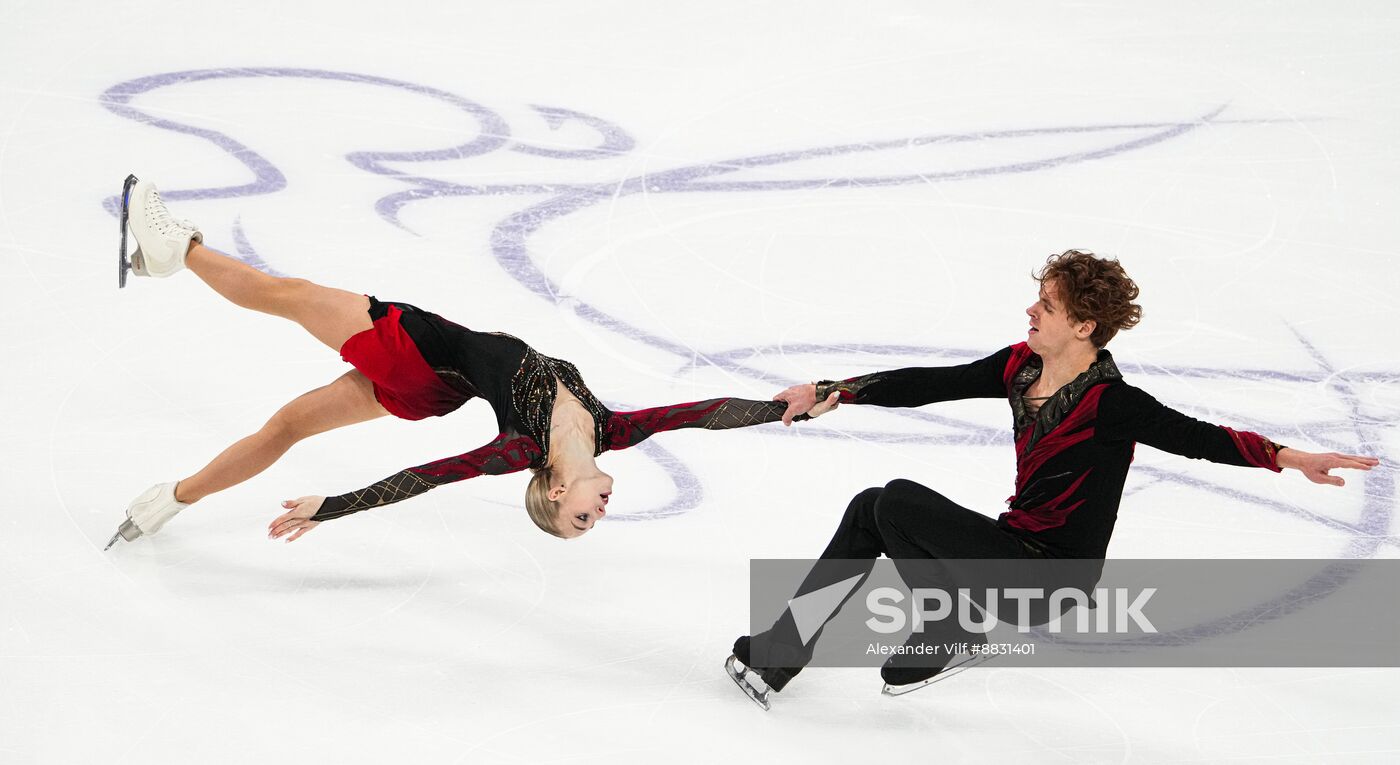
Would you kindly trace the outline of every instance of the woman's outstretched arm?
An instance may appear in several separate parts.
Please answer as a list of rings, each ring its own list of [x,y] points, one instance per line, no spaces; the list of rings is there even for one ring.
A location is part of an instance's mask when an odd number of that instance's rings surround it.
[[[332,497],[311,496],[283,502],[288,511],[271,522],[268,534],[274,539],[293,534],[287,541],[292,541],[321,522],[357,512],[399,502],[445,484],[485,475],[503,475],[527,469],[542,453],[532,438],[514,434],[502,434],[488,444],[466,453],[404,470],[360,490]]]
[[[633,411],[613,413],[607,425],[607,448],[611,450],[624,449],[635,445],[657,433],[686,428],[699,428],[718,430],[747,427],[782,420],[786,404],[778,401],[759,401],[734,398],[718,398]],[[813,408],[808,418],[817,416],[835,406],[837,395],[833,393],[829,400]]]

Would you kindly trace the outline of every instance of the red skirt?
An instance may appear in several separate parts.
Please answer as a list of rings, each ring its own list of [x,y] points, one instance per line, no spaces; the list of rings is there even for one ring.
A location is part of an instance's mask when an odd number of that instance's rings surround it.
[[[401,311],[397,306],[388,305],[386,314],[373,321],[373,327],[350,337],[340,349],[341,356],[371,381],[376,399],[390,413],[402,419],[419,420],[431,416],[441,416],[457,409],[470,397],[446,384],[430,367],[400,322]]]

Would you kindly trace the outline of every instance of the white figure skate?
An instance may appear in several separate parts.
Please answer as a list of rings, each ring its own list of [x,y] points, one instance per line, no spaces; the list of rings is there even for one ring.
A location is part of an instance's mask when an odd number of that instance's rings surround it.
[[[125,287],[127,270],[141,276],[166,277],[184,268],[186,254],[192,242],[202,243],[202,235],[191,221],[174,219],[166,207],[153,183],[139,180],[131,174],[124,182],[120,217],[121,227],[121,241],[119,253],[119,287]],[[126,250],[128,228],[135,241],[136,248],[129,258]]]
[[[142,536],[155,534],[172,518],[189,505],[175,500],[176,482],[170,482],[151,487],[132,501],[127,510],[127,518],[119,527],[103,551],[109,549],[120,539],[130,542]]]

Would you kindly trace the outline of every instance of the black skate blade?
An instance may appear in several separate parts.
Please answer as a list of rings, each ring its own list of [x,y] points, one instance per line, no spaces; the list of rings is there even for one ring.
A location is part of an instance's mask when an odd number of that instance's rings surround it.
[[[769,699],[770,689],[765,688],[762,692],[748,680],[747,675],[752,671],[738,660],[736,656],[731,655],[725,662],[726,672],[739,688],[756,704],[766,711],[770,711],[770,703]]]
[[[134,174],[130,174],[124,181],[121,199],[121,206],[119,218],[120,228],[119,267],[119,289],[125,287],[127,279],[127,274],[132,268],[127,256],[127,239],[130,196],[131,189],[139,179]]]
[[[956,675],[975,666],[983,663],[990,659],[989,655],[980,654],[978,655],[966,655],[961,660],[949,665],[933,677],[920,682],[897,686],[883,685],[882,695],[894,697],[905,695]]]

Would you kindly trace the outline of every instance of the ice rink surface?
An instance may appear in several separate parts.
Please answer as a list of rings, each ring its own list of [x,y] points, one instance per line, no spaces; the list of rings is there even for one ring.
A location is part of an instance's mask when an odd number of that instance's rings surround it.
[[[748,559],[816,556],[854,493],[905,476],[994,516],[1013,487],[1006,404],[968,401],[907,412],[848,407],[814,424],[671,434],[599,461],[618,481],[606,524],[568,544],[535,531],[519,507],[526,476],[478,479],[322,526],[291,546],[264,538],[281,499],[354,490],[397,470],[484,444],[496,431],[484,402],[432,422],[376,421],[305,441],[263,475],[190,508],[157,536],[101,553],[130,499],[153,483],[186,477],[297,394],[330,381],[348,367],[293,324],[231,307],[188,273],[116,287],[114,198],[129,171],[158,182],[176,213],[198,222],[210,244],[269,270],[426,307],[476,329],[507,331],[578,365],[603,401],[622,410],[731,394],[765,399],[794,381],[968,360],[1024,338],[1033,267],[1071,246],[1119,257],[1143,289],[1144,323],[1111,344],[1128,380],[1196,417],[1261,432],[1288,446],[1375,454],[1383,467],[1336,488],[1139,449],[1110,555],[1123,558],[1394,558],[1400,377],[1397,247],[1400,176],[1400,13],[1392,3],[929,3],[439,3],[435,2],[57,3],[9,0],[0,6],[0,233],[5,411],[0,436],[0,763],[1080,762],[1393,762],[1400,747],[1400,671],[1389,669],[978,669],[911,697],[882,699],[873,669],[811,669],[761,713],[720,670],[734,637],[747,631]]]

